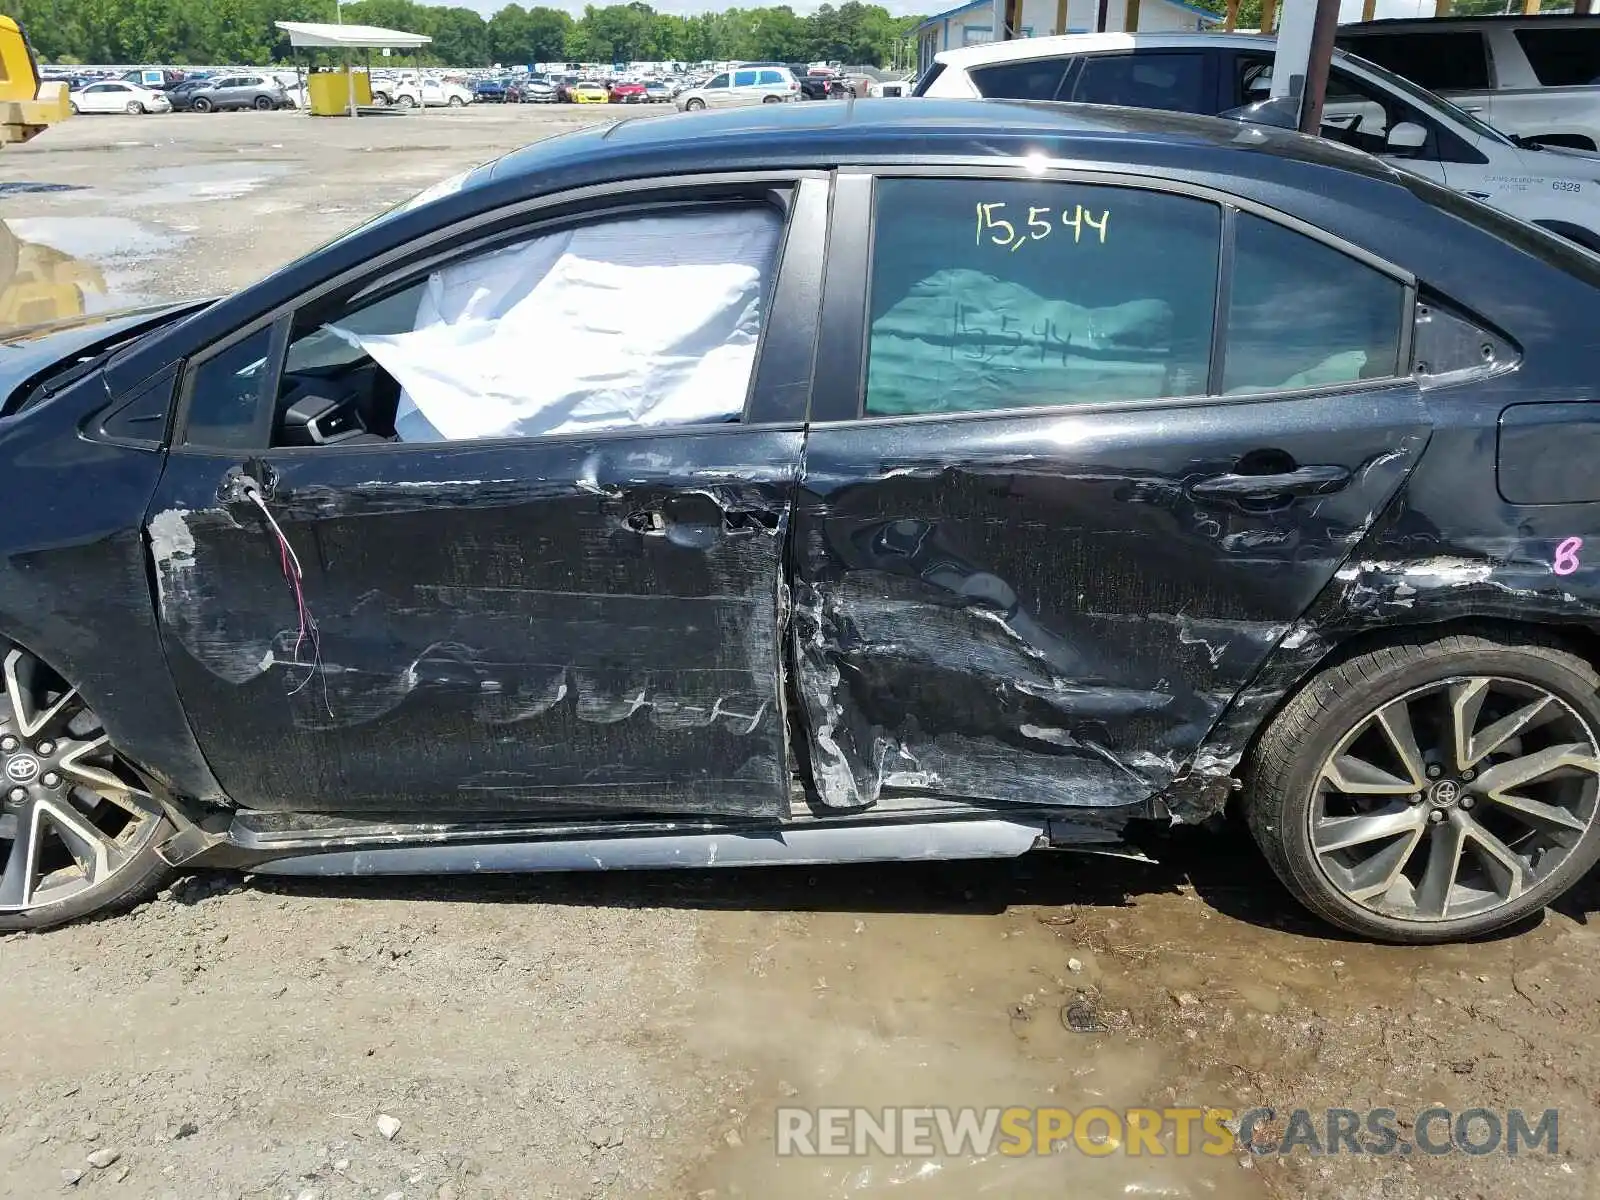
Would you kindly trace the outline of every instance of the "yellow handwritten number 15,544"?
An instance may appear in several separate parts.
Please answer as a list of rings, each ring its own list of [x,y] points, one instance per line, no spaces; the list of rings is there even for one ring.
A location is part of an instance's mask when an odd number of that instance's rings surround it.
[[[984,234],[988,233],[990,244],[1016,251],[1028,242],[1045,240],[1054,232],[1056,224],[1073,229],[1073,243],[1081,242],[1085,229],[1097,232],[1100,245],[1106,241],[1109,210],[1103,210],[1097,223],[1091,211],[1080,204],[1059,209],[1049,206],[1029,206],[1026,221],[1016,223],[1000,215],[1008,207],[1005,202],[980,202],[976,204],[977,220],[975,244],[984,245]]]

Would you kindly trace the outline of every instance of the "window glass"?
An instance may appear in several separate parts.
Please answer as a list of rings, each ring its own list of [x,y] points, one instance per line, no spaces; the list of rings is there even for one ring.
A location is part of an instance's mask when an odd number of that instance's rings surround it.
[[[728,85],[728,78],[727,74],[721,74],[716,76],[704,86],[709,89],[714,88],[726,88]]]
[[[759,82],[765,85],[780,84],[784,82],[783,75],[779,72],[775,70],[762,70],[759,75]]]
[[[1142,53],[1122,55],[1096,55],[1083,57],[1079,71],[1059,99],[1090,103],[1117,105],[1195,113],[1210,112],[1204,84],[1204,56],[1199,53]]]
[[[1434,91],[1484,90],[1490,87],[1486,51],[1482,34],[1476,30],[1394,33],[1350,38],[1340,43],[1358,55],[1377,63],[1427,89]]]
[[[1585,86],[1600,83],[1600,28],[1545,28],[1526,26],[1515,30],[1515,35],[1527,57],[1538,81],[1545,86]]]
[[[945,71],[945,63],[934,61],[917,81],[912,94],[919,97],[925,95],[936,79]]]
[[[1000,409],[1193,395],[1206,391],[1220,238],[1220,210],[1208,202],[1137,189],[1050,182],[894,179],[879,181],[876,200],[866,412],[875,415]]]
[[[757,74],[754,70],[742,70],[734,73],[733,86],[739,87],[754,86]]]
[[[1229,394],[1287,390],[1391,377],[1399,373],[1399,351],[1404,318],[1404,288],[1399,282],[1323,243],[1248,214],[1238,216],[1222,391]]]
[[[1014,61],[971,70],[970,76],[980,95],[986,98],[999,98],[1050,101],[1056,100],[1071,58]],[[919,82],[917,94],[921,95],[924,85]]]
[[[192,370],[189,383],[189,403],[185,434],[186,442],[205,446],[246,449],[256,447],[254,432],[271,340],[271,327],[267,327],[202,362]]]
[[[296,314],[274,418],[274,445],[308,445],[363,436],[419,443],[738,421],[744,408],[783,222],[777,210],[765,206],[630,217],[562,229],[444,266],[394,292],[336,302]]]

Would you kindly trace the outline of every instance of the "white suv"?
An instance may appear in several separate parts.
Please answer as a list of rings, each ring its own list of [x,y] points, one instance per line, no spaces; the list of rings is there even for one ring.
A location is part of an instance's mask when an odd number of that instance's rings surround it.
[[[1507,133],[1552,145],[1591,150],[1600,146],[1600,17],[1542,15],[1414,20],[1385,20],[1344,26],[1338,31],[1338,45],[1453,101]]]
[[[1268,97],[1276,40],[1252,34],[1108,34],[1062,36],[983,44],[940,53],[917,85],[915,95],[1073,101],[1236,117],[1268,124],[1287,124]],[[1600,252],[1600,154],[1523,145],[1430,92],[1371,63],[1336,50],[1331,67],[1322,124],[1323,137],[1366,151]]]

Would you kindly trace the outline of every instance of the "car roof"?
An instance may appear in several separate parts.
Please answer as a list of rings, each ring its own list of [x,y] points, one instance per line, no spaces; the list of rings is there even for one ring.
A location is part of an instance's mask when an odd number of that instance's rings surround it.
[[[1231,33],[1164,33],[1130,34],[1125,33],[1071,34],[983,43],[944,51],[935,55],[935,60],[950,66],[967,67],[1072,54],[1134,49],[1151,49],[1227,45],[1271,48],[1277,43],[1275,38],[1260,34],[1235,32]]]
[[[622,120],[542,141],[511,153],[472,172],[462,190],[517,180],[550,180],[571,166],[597,178],[630,175],[627,159],[637,162],[637,173],[702,172],[784,162],[793,164],[882,160],[894,157],[1014,157],[1034,151],[1061,157],[1144,160],[1200,150],[1235,153],[1243,148],[1390,179],[1395,170],[1379,160],[1319,138],[1255,126],[1243,140],[1239,122],[1158,110],[1011,100],[934,99],[925,97],[843,101],[835,104],[747,106],[641,120]]]

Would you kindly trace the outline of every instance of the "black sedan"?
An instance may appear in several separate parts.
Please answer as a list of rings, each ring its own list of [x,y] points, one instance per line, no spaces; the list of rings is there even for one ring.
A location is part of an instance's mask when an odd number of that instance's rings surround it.
[[[1151,823],[1199,823],[1236,807],[1287,889],[1324,918],[1369,937],[1420,942],[1474,935],[1535,912],[1572,886],[1600,854],[1600,576],[1590,519],[1600,520],[1592,319],[1600,266],[1546,234],[1351,150],[1277,131],[1136,110],[905,101],[748,109],[595,128],[529,147],[453,180],[234,296],[15,338],[1,352],[0,456],[13,498],[0,508],[0,613],[6,638],[0,924],[34,928],[129,902],[178,866],[225,865],[292,874],[619,868],[1012,856],[1050,844],[1113,849]]]

